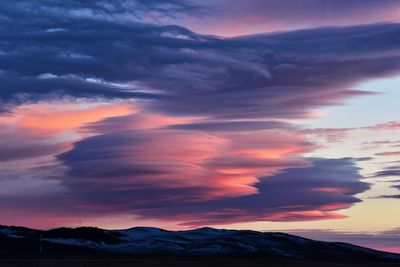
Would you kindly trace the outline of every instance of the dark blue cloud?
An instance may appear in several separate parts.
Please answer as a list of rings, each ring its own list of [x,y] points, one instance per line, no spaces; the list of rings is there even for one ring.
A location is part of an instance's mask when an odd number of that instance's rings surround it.
[[[2,86],[0,98],[4,105],[9,105],[63,96],[82,97],[129,98],[144,98],[148,109],[179,115],[204,115],[219,118],[257,118],[262,117],[283,118],[303,117],[314,108],[338,103],[347,98],[365,93],[352,89],[356,83],[367,79],[381,77],[396,73],[400,66],[400,57],[398,49],[400,26],[396,24],[387,24],[332,28],[325,28],[227,39],[196,34],[180,26],[171,26],[142,23],[140,19],[128,21],[119,15],[131,12],[126,1],[120,1],[108,6],[101,2],[35,2],[34,8],[32,2],[22,1],[15,5],[0,4],[0,12],[4,21],[1,32],[0,57],[0,82]],[[161,8],[166,10],[193,10],[186,2],[172,1],[170,5],[164,5],[160,0],[151,4],[141,1],[132,1],[134,7],[138,5],[149,12]]]
[[[141,21],[145,19],[152,21],[156,21],[165,18],[176,18],[181,14],[189,14],[193,15],[201,11],[203,7],[185,0],[155,0],[151,1],[141,0],[118,0],[114,1],[100,0],[89,0],[85,1],[77,0],[66,1],[58,0],[32,0],[28,1],[24,0],[20,1],[5,0],[0,3],[0,11],[3,15],[1,19],[2,20],[1,29],[6,29],[23,30],[27,27],[31,29],[56,28],[63,26],[72,27],[79,19],[84,23],[91,19],[93,23],[97,20],[104,20],[124,22]]]
[[[400,176],[400,168],[396,167],[388,167],[374,174],[374,177],[378,177],[395,176]]]
[[[400,177],[400,168],[396,166],[391,166],[384,168],[384,169],[377,172],[371,177],[375,178],[388,177],[394,176],[392,177]],[[376,198],[389,199],[400,199],[400,194],[388,194],[386,195],[381,195],[376,197]],[[400,180],[390,180],[385,182],[390,182],[395,183],[391,186],[389,187],[400,190],[400,184],[396,184],[400,182]],[[397,163],[399,162],[395,162],[393,163]]]

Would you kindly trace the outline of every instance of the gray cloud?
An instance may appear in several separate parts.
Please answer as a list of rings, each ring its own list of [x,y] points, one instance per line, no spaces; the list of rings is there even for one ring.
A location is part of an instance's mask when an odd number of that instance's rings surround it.
[[[391,167],[386,167],[386,168],[382,170],[377,172],[373,177],[375,178],[393,176],[400,176],[400,168],[396,166],[389,166]],[[389,199],[400,199],[400,194],[388,194],[386,195],[381,195],[376,197],[376,198]],[[395,184],[390,187],[393,188],[400,190],[400,185],[396,184]],[[385,182],[397,183],[400,182],[400,180],[390,180],[388,181]]]
[[[168,126],[171,129],[184,130],[205,131],[218,132],[241,131],[253,131],[269,129],[293,129],[294,127],[288,123],[280,121],[203,121],[199,122],[189,123],[184,124],[180,124]]]
[[[49,155],[53,155],[62,151],[62,144],[56,143],[51,143],[47,142],[46,138],[41,138],[39,136],[32,134],[23,133],[3,126],[0,130],[0,164],[6,162],[25,159],[32,158]]]

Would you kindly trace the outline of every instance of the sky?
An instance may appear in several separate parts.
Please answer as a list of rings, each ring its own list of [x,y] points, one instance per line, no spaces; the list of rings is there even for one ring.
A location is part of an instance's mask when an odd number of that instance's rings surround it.
[[[17,1],[5,0],[0,2],[0,224],[45,229],[62,226],[73,227],[87,225],[113,229],[137,226],[154,226],[169,229],[188,229],[205,226],[234,229],[252,229],[262,231],[282,231],[317,239],[348,242],[389,251],[400,252],[400,82],[400,2],[388,0],[250,0],[246,1],[226,0],[210,1],[157,0],[79,1],[44,0]]]

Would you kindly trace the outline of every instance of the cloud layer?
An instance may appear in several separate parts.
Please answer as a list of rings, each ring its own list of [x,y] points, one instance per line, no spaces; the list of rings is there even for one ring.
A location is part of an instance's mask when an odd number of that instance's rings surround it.
[[[67,96],[147,99],[144,104],[150,109],[171,114],[210,116],[220,118],[283,118],[304,117],[314,108],[338,103],[347,98],[365,93],[352,88],[358,82],[396,73],[400,65],[400,58],[397,44],[400,28],[399,24],[385,24],[336,28],[323,28],[282,33],[227,39],[200,35],[178,26],[167,26],[126,21],[122,19],[106,19],[121,13],[119,8],[110,8],[108,16],[96,16],[96,4],[89,15],[73,5],[58,3],[54,8],[38,5],[41,16],[37,16],[22,5],[11,7],[3,4],[0,11],[7,21],[17,20],[17,15],[24,18],[24,22],[3,25],[0,59],[0,81],[3,86],[0,97],[5,105]],[[60,13],[71,7],[70,13]]]
[[[224,0],[215,1],[211,0],[195,0],[194,2],[198,4],[207,6],[207,12],[202,16],[183,18],[181,20],[188,25],[201,32],[227,36],[233,36],[251,34],[262,32],[268,32],[281,31],[293,29],[318,27],[319,26],[337,26],[354,25],[387,21],[400,21],[399,15],[400,5],[398,1],[394,0],[377,1],[371,0],[327,0],[323,1],[313,0],[250,0],[246,1]]]
[[[43,218],[58,216],[63,220],[77,216],[133,215],[141,219],[168,221],[191,226],[258,221],[298,221],[343,218],[337,211],[360,201],[355,195],[368,189],[369,185],[361,180],[355,158],[328,159],[303,156],[320,147],[306,139],[309,133],[327,135],[330,142],[341,137],[346,129],[302,129],[294,123],[299,119],[312,118],[318,108],[339,104],[349,98],[372,93],[356,89],[359,82],[398,74],[400,67],[400,24],[388,23],[358,26],[321,28],[230,38],[198,34],[184,27],[159,23],[175,14],[194,14],[200,8],[185,1],[137,1],[106,2],[19,1],[15,6],[6,1],[0,4],[1,25],[0,64],[1,140],[0,162],[13,163],[0,174],[0,183],[14,190],[12,195],[0,189],[2,215],[17,210],[20,215],[30,209]],[[24,194],[30,191],[38,194]]]
[[[363,246],[385,251],[390,251],[396,253],[400,253],[400,229],[397,228],[384,231],[376,232],[364,232],[346,231],[324,230],[292,230],[288,232],[290,233],[302,236],[309,238],[329,241],[338,242],[347,242]]]

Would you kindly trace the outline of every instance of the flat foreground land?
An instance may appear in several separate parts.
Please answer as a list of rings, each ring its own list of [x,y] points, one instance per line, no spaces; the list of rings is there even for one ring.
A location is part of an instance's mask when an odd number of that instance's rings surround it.
[[[260,259],[180,259],[161,259],[150,259],[124,260],[0,260],[0,267],[129,267],[133,266],[142,267],[159,267],[163,266],[170,267],[215,267],[262,267],[289,267],[296,266],[301,267],[305,266],[314,267],[394,267],[400,267],[399,263],[336,263],[300,262],[293,262],[275,261]]]

